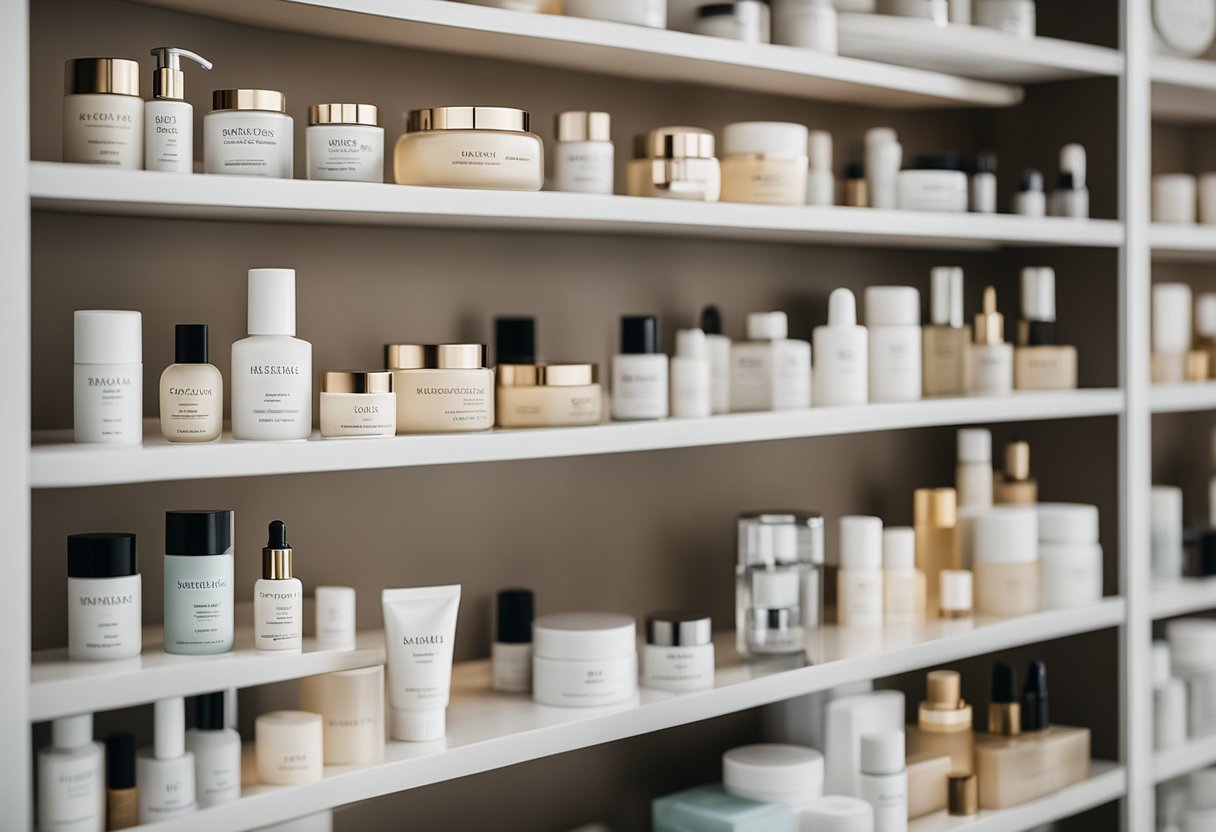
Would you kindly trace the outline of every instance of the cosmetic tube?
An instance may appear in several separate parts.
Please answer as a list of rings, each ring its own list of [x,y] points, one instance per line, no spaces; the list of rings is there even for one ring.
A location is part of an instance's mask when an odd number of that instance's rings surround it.
[[[441,739],[445,734],[445,712],[449,700],[453,646],[461,589],[459,585],[401,589],[382,590],[382,604],[385,628],[391,722],[390,733],[394,739],[409,741],[427,741]]]

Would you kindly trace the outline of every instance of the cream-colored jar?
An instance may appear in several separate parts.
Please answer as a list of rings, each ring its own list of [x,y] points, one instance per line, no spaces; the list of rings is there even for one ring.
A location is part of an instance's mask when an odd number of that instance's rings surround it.
[[[602,419],[602,389],[598,381],[598,367],[594,364],[500,364],[497,368],[497,419],[499,427],[517,428],[597,425]]]
[[[212,91],[212,110],[203,118],[204,173],[292,179],[294,171],[294,121],[286,112],[285,95],[279,91],[251,89],[224,89]]]
[[[432,108],[410,111],[406,119],[406,133],[398,138],[394,154],[394,173],[397,184],[447,187],[534,191],[540,190],[544,181],[544,147],[540,137],[530,132],[530,116],[527,111],[513,108],[461,106]]]
[[[658,128],[635,138],[634,158],[627,164],[626,193],[632,196],[659,197],[715,202],[719,200],[721,189],[721,172],[718,160],[715,156],[714,135],[709,131],[701,128],[676,126]]]
[[[809,167],[807,152],[809,131],[804,125],[782,122],[742,122],[727,125],[722,132],[721,201],[781,205],[803,205],[806,199],[806,184]]]
[[[82,58],[65,61],[65,94],[63,102],[63,158],[65,162],[103,165],[126,169],[138,170],[143,168],[144,106],[139,87],[139,65],[136,61],[118,58]]]
[[[494,372],[486,367],[486,348],[484,344],[443,344],[439,345],[391,344],[386,346],[386,364],[393,374],[393,383],[397,404],[397,433],[465,432],[489,430],[494,424]]]
[[[323,373],[320,397],[320,429],[322,437],[379,437],[396,435],[397,411],[396,398],[393,391],[393,374],[388,371],[361,370],[357,371],[331,371]]]

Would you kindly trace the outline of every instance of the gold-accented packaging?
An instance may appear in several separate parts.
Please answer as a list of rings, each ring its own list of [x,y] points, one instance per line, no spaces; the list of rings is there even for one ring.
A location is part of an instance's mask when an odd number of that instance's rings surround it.
[[[1010,504],[1033,505],[1037,503],[1037,481],[1031,477],[1030,446],[1026,441],[1014,441],[1006,445],[1005,469],[994,485],[994,502],[998,504]]]
[[[611,117],[609,113],[589,111],[567,111],[559,114],[555,120],[557,142],[611,142]]]
[[[987,728],[989,734],[1012,737],[1021,733],[1021,704],[1017,697],[1014,671],[1011,665],[999,661],[993,668],[991,700],[988,707]]]
[[[540,190],[544,181],[544,150],[541,138],[530,131],[530,113],[516,108],[459,106],[428,108],[410,111],[406,116],[406,132],[398,138],[394,154],[394,173],[397,184],[449,187],[533,191]]]
[[[140,95],[139,63],[133,60],[109,57],[74,58],[65,62],[63,113],[63,160],[70,163],[93,164],[132,170],[142,169],[144,165],[145,104]]]
[[[633,159],[627,163],[626,194],[633,196],[659,197],[714,202],[719,200],[721,192],[721,168],[715,153],[714,133],[701,128],[677,126],[658,128],[635,138]]]
[[[497,418],[499,427],[514,428],[570,426],[598,424],[602,419],[602,390],[598,380],[598,369],[596,364],[498,364],[497,369]]]
[[[956,570],[960,568],[957,512],[957,492],[952,488],[920,488],[914,492],[915,559],[917,568],[925,574],[927,591],[926,613],[931,619],[941,615],[940,592],[940,573],[944,570]]]
[[[961,676],[954,670],[936,670],[928,673],[926,678],[927,688],[926,699],[919,704],[917,725],[907,727],[907,751],[909,755],[922,754],[950,756],[952,771],[972,772],[973,735],[972,730],[972,707],[961,697]]]
[[[377,105],[349,103],[331,103],[327,104],[314,104],[309,107],[309,126],[333,124],[344,125],[379,126],[378,119],[378,110]]]
[[[256,89],[217,89],[212,93],[212,110],[204,118],[204,173],[289,179],[294,177],[294,121],[286,112],[286,96],[280,91]]]
[[[384,131],[378,121],[378,109],[375,105],[355,103],[325,103],[311,105],[305,143],[307,176],[309,180],[384,183]]]
[[[139,63],[131,59],[103,57],[70,59],[65,62],[65,95],[92,94],[107,94],[140,97]]]
[[[968,816],[976,814],[979,808],[978,789],[978,777],[972,773],[960,773],[954,772],[949,775],[948,784],[948,813],[952,816]]]
[[[386,370],[358,370],[354,371],[329,371],[322,374],[320,397],[320,427],[322,436],[327,438],[348,437],[392,437],[396,431],[397,416],[393,374]]]
[[[283,548],[272,548],[268,546],[262,549],[262,578],[268,580],[285,580],[293,577],[292,571],[293,549],[289,547]]]
[[[252,111],[260,111],[284,113],[286,109],[286,102],[285,95],[281,92],[272,90],[250,89],[221,89],[212,91],[212,111],[225,110]]]
[[[386,365],[392,373],[397,404],[397,433],[466,432],[488,430],[494,425],[494,372],[487,367],[487,347],[483,344],[390,344],[385,347]]]

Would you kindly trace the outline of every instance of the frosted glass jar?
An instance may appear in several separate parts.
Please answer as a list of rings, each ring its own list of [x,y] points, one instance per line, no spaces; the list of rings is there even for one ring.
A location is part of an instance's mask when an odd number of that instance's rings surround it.
[[[781,512],[763,512],[741,515],[737,520],[736,625],[737,650],[745,656],[803,654],[805,632],[821,627],[823,619],[824,523],[822,515],[811,513]]]
[[[397,434],[441,432],[464,432],[488,430],[494,425],[494,372],[486,367],[486,346],[482,344],[444,344],[440,345],[392,344],[386,346],[386,362],[393,375],[393,387],[397,404]]]
[[[697,612],[667,612],[651,614],[646,621],[646,643],[642,656],[642,686],[650,689],[683,692],[712,689],[714,685],[714,650],[711,619],[708,615]]]
[[[554,180],[553,186],[557,191],[608,194],[614,193],[615,153],[610,134],[611,116],[605,112],[570,111],[558,114],[556,121],[556,143],[553,162]]]
[[[598,19],[662,29],[667,27],[667,0],[565,0],[564,13],[569,16]]]
[[[387,371],[360,370],[356,371],[331,371],[323,373],[320,397],[320,432],[323,437],[379,437],[395,435],[397,422],[396,399],[393,389],[393,374]]]
[[[740,122],[727,125],[722,132],[721,201],[781,205],[801,205],[805,203],[808,171],[808,129],[800,124],[777,122]]]
[[[530,132],[530,114],[524,110],[510,108],[461,106],[433,108],[410,111],[406,119],[406,132],[397,139],[394,155],[394,173],[396,184],[448,187],[530,191],[540,190],[544,181],[544,151],[542,139]]]
[[[571,707],[588,707],[617,704],[628,701],[637,693],[636,623],[630,615],[585,612],[542,616],[533,622],[533,698],[538,704]]]
[[[384,129],[378,125],[378,107],[367,104],[316,104],[309,107],[309,125],[306,129],[306,175],[309,180],[352,181],[383,183],[384,178]]]
[[[721,191],[721,171],[719,162],[715,155],[714,135],[703,128],[675,126],[658,128],[635,138],[634,159],[628,162],[626,172],[626,193],[631,196],[660,197],[715,202],[719,200]]]
[[[65,61],[65,94],[63,102],[63,162],[93,164],[135,170],[143,169],[144,102],[140,96],[138,61],[118,58],[82,58]]]
[[[213,91],[212,110],[204,118],[203,134],[204,144],[204,173],[291,179],[294,174],[294,121],[285,112],[286,106],[285,95],[279,91],[250,89],[224,89]]]
[[[98,660],[121,659],[136,656],[141,652],[142,600],[142,585],[136,559],[136,536],[128,533],[89,533],[68,535],[68,657],[72,660]]]
[[[602,389],[598,381],[598,367],[594,364],[501,364],[496,368],[497,388],[496,416],[499,428],[518,428],[594,425],[600,423],[603,414]]]

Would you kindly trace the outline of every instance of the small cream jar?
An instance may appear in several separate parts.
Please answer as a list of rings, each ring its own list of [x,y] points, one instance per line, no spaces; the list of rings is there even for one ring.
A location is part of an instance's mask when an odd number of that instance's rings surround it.
[[[586,612],[551,615],[536,619],[533,624],[533,698],[538,704],[571,707],[590,707],[623,703],[634,697],[637,690],[636,624],[632,617],[620,614]]]
[[[291,179],[294,174],[294,121],[286,112],[285,95],[279,91],[248,89],[213,90],[212,111],[204,117],[204,172],[208,174],[224,174]]]
[[[507,428],[577,426],[598,424],[602,419],[602,392],[596,364],[506,364],[497,366],[497,395],[496,410],[498,427]]]
[[[331,371],[323,373],[320,397],[320,434],[326,438],[349,437],[382,437],[395,435],[397,422],[397,401],[393,389],[393,374],[388,371],[359,370],[355,371]]]
[[[658,197],[715,202],[719,200],[721,191],[721,171],[719,162],[715,155],[714,135],[709,131],[701,128],[676,126],[658,128],[635,138],[634,158],[628,162],[626,173],[626,193],[631,196]]]
[[[394,155],[394,173],[397,184],[447,187],[531,191],[541,190],[544,180],[544,151],[542,139],[530,131],[530,114],[524,110],[510,108],[461,106],[432,108],[410,111],[406,119],[406,132],[397,139]]]
[[[350,181],[382,183],[384,178],[384,129],[378,125],[378,107],[368,104],[340,104],[316,104],[309,107],[309,125],[306,129],[306,175],[309,180]]]
[[[494,372],[486,367],[486,348],[484,344],[444,344],[440,345],[392,344],[386,346],[386,363],[393,375],[393,387],[397,401],[397,434],[488,431],[494,424]]]
[[[300,709],[321,715],[323,727],[324,761],[326,765],[368,764],[378,762],[383,756],[385,740],[384,715],[384,669],[381,665],[306,677],[300,680]]]
[[[801,205],[805,203],[809,165],[807,153],[809,132],[804,125],[782,122],[742,122],[727,125],[723,130],[721,170],[722,180],[721,201],[778,205]]]
[[[65,62],[65,95],[63,101],[63,162],[95,164],[133,170],[143,169],[144,103],[140,95],[138,62],[120,58],[79,58]]]
[[[322,716],[316,713],[301,711],[277,711],[259,715],[255,722],[255,753],[257,780],[264,785],[293,785],[314,782],[322,780],[324,751]]]
[[[682,692],[713,689],[714,685],[714,649],[710,616],[700,613],[675,612],[653,614],[646,618],[646,643],[642,656],[642,686],[651,689]]]
[[[966,213],[968,209],[968,179],[962,168],[961,160],[954,154],[918,157],[912,169],[900,170],[897,175],[897,208],[901,210]]]

